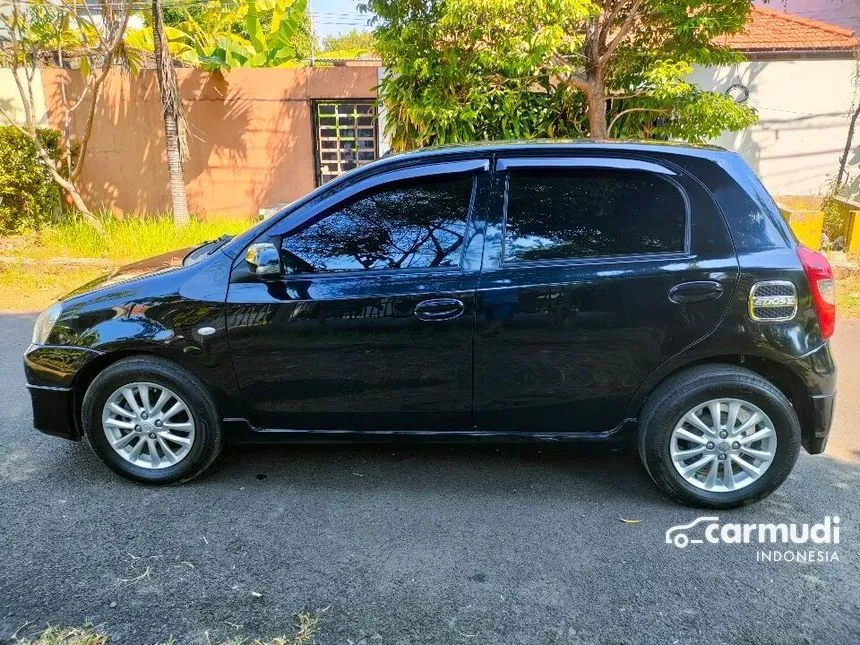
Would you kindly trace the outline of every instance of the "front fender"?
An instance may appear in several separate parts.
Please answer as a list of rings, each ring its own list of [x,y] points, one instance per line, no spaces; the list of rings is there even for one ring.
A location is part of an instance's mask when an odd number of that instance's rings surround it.
[[[45,386],[68,387],[76,389],[79,399],[96,374],[113,362],[129,355],[142,354],[156,356],[178,363],[200,378],[212,393],[225,416],[240,416],[234,407],[241,404],[230,358],[225,320],[225,298],[231,258],[217,252],[198,264],[107,287],[71,298],[63,303],[63,310],[45,346],[32,346],[25,356],[25,368],[29,384]]]

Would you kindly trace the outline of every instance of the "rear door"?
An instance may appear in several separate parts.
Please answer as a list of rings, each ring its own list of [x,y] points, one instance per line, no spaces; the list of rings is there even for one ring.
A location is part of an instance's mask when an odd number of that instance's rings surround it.
[[[551,158],[499,158],[494,179],[494,202],[488,224],[483,271],[479,282],[475,344],[475,409],[477,426],[484,430],[578,432],[611,431],[623,423],[626,406],[639,384],[661,363],[716,328],[737,280],[738,268],[727,229],[710,196],[695,181],[670,164],[629,158],[581,157]]]
[[[476,292],[483,240],[474,227],[484,216],[489,184],[488,159],[472,159],[401,168],[370,176],[287,217],[266,235],[280,248],[284,274],[271,279],[235,278],[228,291],[227,312],[230,346],[236,373],[251,423],[265,429],[334,431],[467,430],[472,427],[472,343]]]

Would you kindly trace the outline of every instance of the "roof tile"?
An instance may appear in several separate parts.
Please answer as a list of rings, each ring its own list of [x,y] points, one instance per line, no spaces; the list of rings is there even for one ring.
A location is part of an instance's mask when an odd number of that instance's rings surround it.
[[[726,44],[733,49],[750,52],[799,50],[808,51],[852,50],[860,48],[860,39],[850,30],[820,21],[805,18],[782,11],[758,6],[754,6],[743,31],[720,40],[720,44]]]

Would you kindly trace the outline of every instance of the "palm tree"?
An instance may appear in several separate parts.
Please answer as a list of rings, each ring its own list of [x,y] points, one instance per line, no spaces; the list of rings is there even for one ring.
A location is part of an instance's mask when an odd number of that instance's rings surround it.
[[[167,40],[165,35],[161,0],[152,0],[153,36],[153,47],[164,122],[166,152],[174,223],[182,227],[190,222],[182,164],[187,157],[187,121],[179,90],[175,71],[168,51]]]

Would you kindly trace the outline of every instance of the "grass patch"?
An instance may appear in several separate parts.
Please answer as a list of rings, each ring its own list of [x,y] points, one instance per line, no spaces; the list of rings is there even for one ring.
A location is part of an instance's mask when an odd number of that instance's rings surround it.
[[[34,640],[28,639],[14,639],[12,642],[16,645],[105,645],[108,641],[108,635],[94,631],[91,627],[87,627],[77,628],[50,627],[34,638]]]
[[[73,217],[65,221],[43,229],[32,237],[32,243],[22,247],[18,253],[28,253],[29,257],[103,258],[123,263],[134,261],[173,250],[195,245],[203,241],[217,238],[225,234],[235,235],[247,229],[253,222],[249,220],[229,219],[192,220],[188,226],[180,228],[175,226],[169,216],[121,218],[101,217],[105,233],[98,231],[79,218]]]
[[[110,636],[88,625],[83,627],[50,627],[31,639],[24,639],[13,637],[12,645],[107,645],[110,641]],[[291,633],[267,639],[236,637],[223,641],[212,642],[206,633],[205,642],[211,645],[311,645],[317,633],[320,620],[319,615],[311,612],[302,612],[297,614],[295,626]],[[180,645],[179,641],[171,636],[164,645]]]
[[[237,637],[220,642],[218,645],[309,645],[314,642],[314,638],[317,633],[320,620],[319,615],[311,612],[302,612],[296,615],[296,623],[292,634],[279,636],[271,639],[263,640],[252,638]]]
[[[0,238],[0,255],[6,261],[0,262],[0,311],[13,312],[39,311],[67,293],[115,267],[169,251],[197,245],[225,234],[235,235],[245,230],[255,222],[249,219],[224,219],[194,220],[186,227],[176,228],[169,216],[142,217],[121,219],[101,215],[105,233],[97,231],[80,218],[73,216],[62,222],[49,226],[29,235]],[[62,264],[64,259],[72,260],[89,259],[103,260],[101,264],[86,265]]]
[[[853,275],[836,280],[837,310],[837,327],[839,318],[856,318],[860,317],[860,275]]]
[[[104,273],[106,267],[80,267],[13,264],[0,263],[0,312],[27,312],[40,311],[67,293]]]

